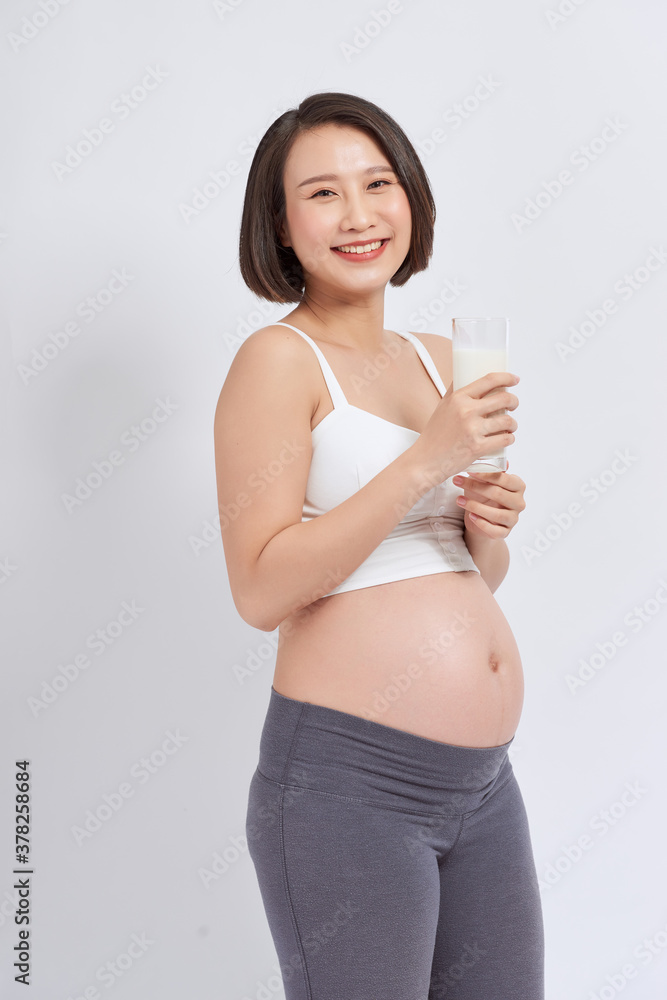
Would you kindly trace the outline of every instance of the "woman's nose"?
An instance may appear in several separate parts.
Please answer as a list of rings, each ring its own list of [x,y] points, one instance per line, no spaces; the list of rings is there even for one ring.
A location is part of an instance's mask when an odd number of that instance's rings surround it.
[[[364,200],[362,196],[351,197],[346,200],[341,220],[340,228],[343,230],[350,229],[361,231],[368,229],[373,221],[373,212],[370,206]]]

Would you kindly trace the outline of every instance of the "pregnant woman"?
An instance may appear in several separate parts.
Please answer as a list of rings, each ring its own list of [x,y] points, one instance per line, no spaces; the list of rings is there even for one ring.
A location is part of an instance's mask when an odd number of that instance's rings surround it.
[[[224,551],[233,600],[242,619],[260,630],[280,630],[275,671],[248,800],[246,829],[249,848],[289,1000],[544,1000],[544,944],[541,905],[526,811],[508,754],[523,707],[522,664],[512,632],[493,595],[509,568],[506,538],[524,508],[524,481],[509,471],[460,476],[475,458],[514,442],[515,375],[495,372],[452,392],[452,340],[437,334],[384,329],[385,286],[400,286],[427,267],[432,251],[436,207],[419,157],[400,126],[376,105],[348,93],[319,93],[277,118],[262,138],[250,167],[241,222],[241,276],[256,295],[275,303],[299,303],[284,319],[253,332],[237,351],[224,382],[215,414],[216,469]]]

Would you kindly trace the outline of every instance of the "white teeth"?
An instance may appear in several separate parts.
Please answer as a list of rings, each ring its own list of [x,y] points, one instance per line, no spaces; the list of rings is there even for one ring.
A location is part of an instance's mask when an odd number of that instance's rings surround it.
[[[381,246],[383,241],[381,240],[362,246],[349,246],[347,245],[334,248],[344,252],[353,253],[362,253],[377,249]]]

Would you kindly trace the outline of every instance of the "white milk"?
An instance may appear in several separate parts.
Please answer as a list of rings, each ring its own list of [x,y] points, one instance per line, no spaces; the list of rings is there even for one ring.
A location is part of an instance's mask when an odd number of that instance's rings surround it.
[[[507,350],[500,349],[471,348],[467,349],[455,348],[453,352],[453,390],[460,388],[491,372],[503,372],[508,371],[508,366]]]
[[[454,348],[453,352],[453,390],[463,387],[491,372],[503,372],[508,371],[508,352],[504,349],[468,348]],[[506,467],[506,453],[504,448],[500,448],[490,452],[484,457],[495,460],[489,463],[484,463],[482,458],[478,460],[465,471],[504,471]],[[500,388],[491,391],[504,391]]]

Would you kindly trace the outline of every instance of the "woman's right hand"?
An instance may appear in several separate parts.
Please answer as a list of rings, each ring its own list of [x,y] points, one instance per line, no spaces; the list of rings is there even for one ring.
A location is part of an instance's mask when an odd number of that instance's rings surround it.
[[[514,442],[514,432],[518,428],[517,420],[502,410],[514,410],[519,404],[518,398],[504,387],[518,383],[518,377],[508,372],[492,372],[454,391],[451,383],[413,447],[427,476],[441,482],[467,468],[474,460]]]

